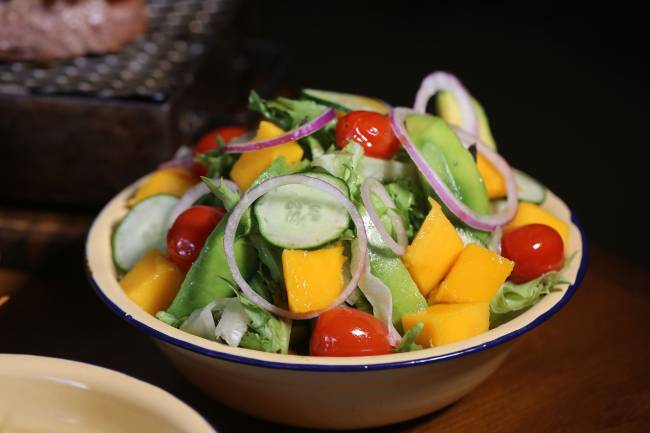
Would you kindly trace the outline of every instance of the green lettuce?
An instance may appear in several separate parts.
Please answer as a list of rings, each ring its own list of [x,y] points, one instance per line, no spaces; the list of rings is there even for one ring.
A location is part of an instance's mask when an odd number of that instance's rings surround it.
[[[321,114],[327,108],[310,100],[302,99],[292,99],[281,97],[271,100],[265,100],[258,95],[254,90],[249,95],[249,108],[259,113],[266,119],[272,122],[284,130],[289,131],[312,120]],[[312,152],[312,159],[322,154],[322,150],[331,146],[334,142],[334,131],[337,120],[333,120],[324,127],[310,136],[311,139],[307,138],[298,141],[305,147]]]
[[[553,271],[545,274],[531,281],[521,284],[515,284],[508,281],[503,284],[497,293],[493,298],[490,305],[490,315],[491,329],[508,321],[522,313],[536,303],[544,296],[555,290],[559,290],[556,286],[571,283],[564,279],[562,272]]]
[[[264,100],[253,89],[249,95],[249,108],[253,111],[260,113],[266,119],[274,123],[286,131],[293,129],[315,118],[324,111],[324,107],[309,100],[297,100],[281,97],[274,100]]]
[[[221,140],[220,136],[215,134],[215,139],[217,143],[217,149],[204,153],[199,154],[194,157],[194,161],[200,163],[207,168],[207,177],[212,178],[225,176],[234,164],[237,158],[234,154],[230,154],[224,153],[225,143]]]
[[[302,160],[294,164],[289,165],[283,155],[273,161],[270,166],[261,173],[255,180],[249,188],[252,188],[274,177],[281,176],[303,172],[309,167],[310,163],[308,160]]]
[[[423,347],[415,342],[424,327],[424,322],[420,322],[408,330],[404,335],[398,347],[394,349],[394,352],[398,353],[414,351],[423,349],[421,348]]]
[[[248,329],[241,339],[239,346],[241,347],[273,353],[288,353],[291,330],[291,321],[276,317],[267,311],[259,307],[244,296],[237,292],[240,301],[251,321],[248,326]]]

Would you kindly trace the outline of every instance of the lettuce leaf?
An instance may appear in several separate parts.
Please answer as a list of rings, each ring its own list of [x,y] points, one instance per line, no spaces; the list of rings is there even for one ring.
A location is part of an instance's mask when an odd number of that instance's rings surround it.
[[[352,198],[357,200],[361,184],[365,178],[362,172],[361,162],[364,155],[364,151],[362,146],[352,140],[350,143],[341,150],[330,153],[314,158],[311,166],[323,169],[346,182]]]
[[[423,349],[421,348],[423,347],[415,342],[424,327],[424,322],[420,322],[408,330],[404,335],[401,342],[398,347],[394,349],[394,352],[398,353],[414,351]]]
[[[565,280],[561,271],[553,271],[545,274],[531,281],[521,284],[515,284],[508,281],[503,284],[497,293],[493,298],[490,305],[490,316],[491,329],[508,321],[522,313],[536,303],[544,296],[555,290],[559,290],[556,286],[564,284],[570,284],[570,282]]]
[[[325,108],[310,100],[297,100],[281,97],[274,100],[266,100],[262,98],[252,89],[249,95],[249,108],[253,111],[260,113],[264,118],[274,123],[286,131],[293,129],[313,119],[323,112]]]
[[[274,353],[287,353],[288,349],[291,330],[291,322],[276,317],[259,307],[236,290],[237,297],[231,298],[217,299],[206,306],[193,311],[187,319],[180,325],[180,329],[186,332],[215,341],[223,341],[232,346],[236,346]]]
[[[220,136],[215,134],[215,139],[217,143],[217,148],[208,152],[199,154],[194,157],[194,161],[203,164],[207,169],[207,177],[212,178],[225,176],[234,164],[237,158],[234,154],[228,154],[224,153],[225,145]]]
[[[243,336],[239,345],[241,347],[275,353],[288,353],[291,330],[291,321],[276,317],[267,311],[262,309],[242,295],[238,293],[239,300],[251,321],[247,331]]]
[[[254,90],[249,95],[249,108],[253,111],[260,113],[264,118],[272,122],[284,130],[289,131],[312,120],[322,113],[327,108],[313,101],[304,99],[292,99],[281,97],[271,100],[265,100],[258,95]],[[322,149],[327,148],[335,142],[334,137],[334,132],[336,121],[335,118],[323,128],[317,131],[307,138],[299,140],[303,146],[312,152],[312,159],[322,154]]]
[[[286,162],[285,156],[280,156],[272,162],[270,166],[261,173],[255,180],[249,188],[252,188],[274,177],[298,173],[302,172],[308,168],[311,163],[307,160],[302,160],[294,164],[290,165]]]

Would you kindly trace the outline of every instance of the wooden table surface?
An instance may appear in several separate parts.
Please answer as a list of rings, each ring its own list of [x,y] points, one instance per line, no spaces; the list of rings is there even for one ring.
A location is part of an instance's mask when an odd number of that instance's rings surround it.
[[[412,421],[375,430],[381,432],[650,432],[650,302],[649,271],[614,256],[595,245],[590,250],[590,263],[585,280],[567,306],[549,321],[519,339],[508,359],[485,383],[460,401],[441,411]],[[24,259],[31,272],[0,268],[0,333],[0,352],[46,355],[88,362],[117,370],[164,388],[189,404],[203,415],[222,433],[237,432],[299,431],[253,419],[210,400],[191,387],[161,355],[148,336],[115,317],[94,294],[85,278],[80,235],[91,218],[73,217],[75,223],[69,224],[64,219],[57,222],[66,226],[64,241],[54,243],[55,252],[38,241],[38,235],[26,243],[13,238],[11,225],[24,216],[14,214],[9,225],[6,212],[0,220],[0,250],[15,268]],[[44,224],[44,234],[51,233],[51,225]],[[22,247],[22,253],[11,252]]]

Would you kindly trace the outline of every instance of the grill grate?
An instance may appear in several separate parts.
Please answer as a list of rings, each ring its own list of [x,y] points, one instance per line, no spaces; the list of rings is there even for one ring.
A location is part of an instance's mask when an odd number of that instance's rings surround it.
[[[109,98],[139,99],[160,102],[167,100],[179,86],[184,86],[191,81],[196,61],[209,47],[222,24],[226,22],[234,11],[235,0],[150,0],[148,5],[149,23],[148,32],[120,53],[97,56],[86,56],[67,61],[45,65],[26,62],[0,63],[0,92],[5,94],[70,95]]]

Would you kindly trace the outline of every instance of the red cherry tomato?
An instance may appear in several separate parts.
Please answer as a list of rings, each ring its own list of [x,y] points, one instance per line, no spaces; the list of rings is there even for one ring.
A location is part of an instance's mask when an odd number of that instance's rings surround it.
[[[564,248],[562,238],[556,230],[546,225],[540,224],[530,224],[518,228],[504,235],[501,241],[502,255],[515,262],[515,266],[509,279],[518,285],[538,277],[547,272],[560,269],[564,261]]]
[[[338,307],[321,314],[318,318],[310,340],[310,354],[314,356],[360,356],[385,354],[390,353],[391,347],[389,340],[387,327],[372,315],[356,309],[347,307]]]
[[[225,144],[234,138],[241,136],[247,132],[244,128],[233,126],[217,128],[203,135],[194,148],[192,152],[193,156],[195,156],[199,154],[208,152],[217,148],[217,144],[216,135],[219,135]],[[196,162],[193,165],[193,169],[197,176],[207,176],[207,168],[201,164]]]
[[[364,147],[364,154],[371,157],[386,159],[391,159],[398,151],[400,143],[392,130],[389,118],[386,116],[375,112],[365,111],[352,111],[339,119],[335,131],[336,144],[339,148],[343,148],[351,141],[355,141]]]
[[[167,235],[167,243],[168,255],[172,261],[185,271],[187,271],[198,256],[207,238],[226,213],[225,209],[201,205],[197,205],[189,208],[179,215],[168,232]]]

